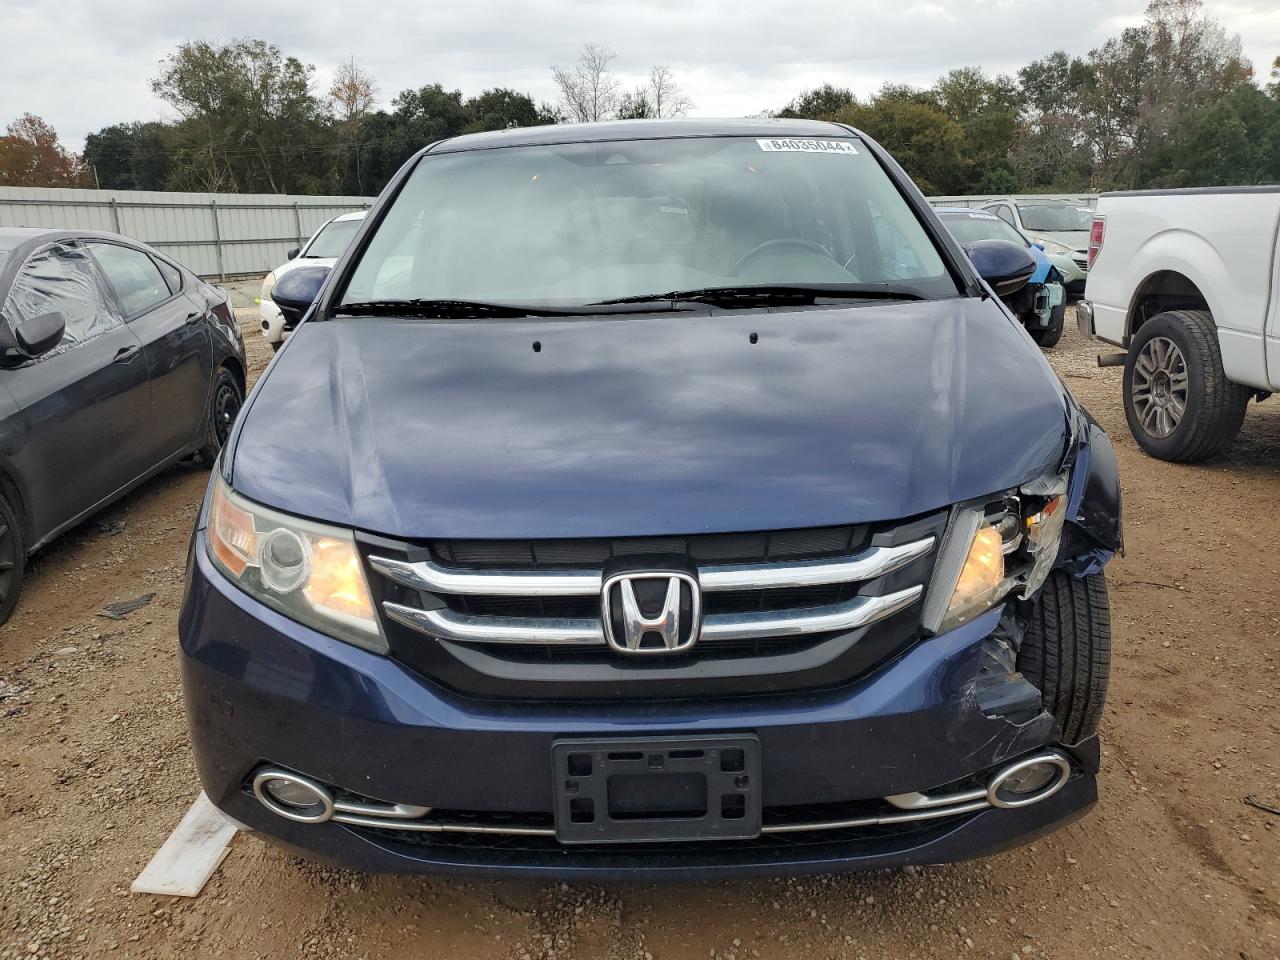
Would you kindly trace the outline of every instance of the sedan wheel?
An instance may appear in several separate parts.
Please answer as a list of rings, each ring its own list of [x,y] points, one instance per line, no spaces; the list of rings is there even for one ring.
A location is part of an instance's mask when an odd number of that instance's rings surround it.
[[[5,497],[0,496],[0,623],[5,622],[17,604],[22,585],[25,565],[25,550],[19,518]]]
[[[206,441],[200,452],[202,460],[207,464],[212,464],[229,438],[236,419],[243,404],[243,390],[237,377],[224,366],[219,370],[214,385],[210,408],[210,415],[206,435]]]
[[[225,444],[230,434],[231,429],[242,405],[242,400],[238,387],[234,382],[220,382],[214,401],[214,418],[213,429],[219,447]]]

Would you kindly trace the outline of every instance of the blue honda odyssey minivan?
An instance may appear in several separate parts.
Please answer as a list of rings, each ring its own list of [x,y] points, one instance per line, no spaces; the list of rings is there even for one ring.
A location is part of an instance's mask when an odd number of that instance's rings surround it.
[[[959,247],[897,164],[871,139],[843,125],[789,120],[615,122],[512,130],[442,140],[417,153],[385,190],[334,269],[297,270],[272,295],[305,318],[254,388],[215,468],[193,537],[180,635],[187,712],[204,790],[229,817],[301,853],[361,870],[638,879],[798,873],[960,860],[1021,844],[1082,816],[1094,802],[1111,641],[1103,566],[1121,547],[1119,488],[1112,446],[1000,301],[1035,269],[1025,249],[993,239]]]

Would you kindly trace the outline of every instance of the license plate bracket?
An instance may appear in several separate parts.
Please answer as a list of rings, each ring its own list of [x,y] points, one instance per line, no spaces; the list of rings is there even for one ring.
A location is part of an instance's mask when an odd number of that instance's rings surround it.
[[[759,739],[752,735],[707,737],[685,736],[650,738],[566,739],[553,742],[553,794],[557,839],[563,843],[630,843],[752,838],[759,835],[761,824]]]

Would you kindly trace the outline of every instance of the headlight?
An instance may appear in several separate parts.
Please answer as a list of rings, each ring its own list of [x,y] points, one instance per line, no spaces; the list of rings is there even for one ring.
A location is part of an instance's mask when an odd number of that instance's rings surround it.
[[[234,493],[216,473],[207,527],[209,554],[216,567],[245,592],[299,622],[337,638],[378,653],[386,653],[388,648],[375,613],[363,566],[350,531],[292,517],[246,501]]]
[[[1045,238],[1038,241],[1043,245],[1045,252],[1056,255],[1071,254],[1071,248],[1061,243]]]
[[[924,628],[940,633],[957,627],[990,609],[1020,586],[1020,597],[1027,599],[1043,585],[1057,557],[1065,519],[1067,479],[1066,475],[1046,478],[1023,486],[1019,490],[958,506],[939,554],[937,565],[922,616]]]
[[[277,278],[273,270],[267,274],[263,281],[260,294],[259,303],[263,303],[268,302],[275,282]]]

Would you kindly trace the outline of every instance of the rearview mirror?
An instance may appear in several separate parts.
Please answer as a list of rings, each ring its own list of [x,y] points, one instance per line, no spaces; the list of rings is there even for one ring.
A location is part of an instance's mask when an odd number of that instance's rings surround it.
[[[34,359],[54,349],[62,340],[65,330],[65,317],[59,312],[49,312],[23,321],[17,324],[14,330],[14,334],[18,351],[28,359]]]
[[[289,250],[286,255],[286,259],[291,261],[297,258],[300,252],[300,247],[294,247]]]
[[[1003,298],[1016,292],[1024,286],[1037,269],[1037,263],[1028,248],[1007,240],[988,239],[975,241],[964,246],[965,251],[978,273],[991,287],[997,296]]]
[[[285,273],[275,282],[270,295],[273,302],[280,308],[285,320],[285,326],[287,330],[299,322],[318,295],[329,275],[331,269],[326,266],[308,266],[291,270]]]

